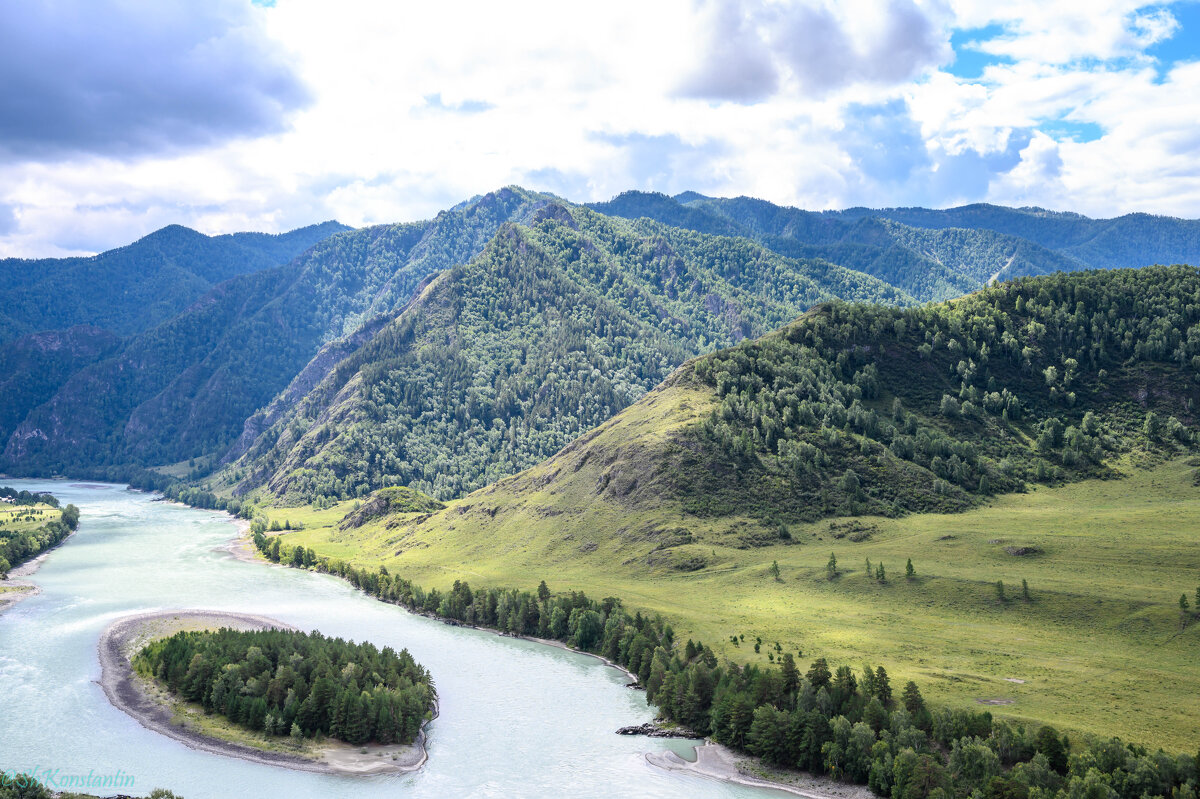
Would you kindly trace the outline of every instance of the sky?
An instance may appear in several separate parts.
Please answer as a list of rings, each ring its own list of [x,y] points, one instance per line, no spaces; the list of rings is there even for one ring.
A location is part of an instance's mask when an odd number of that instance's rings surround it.
[[[392,0],[51,0],[0,6],[0,258],[87,254],[123,245],[170,223],[184,224],[210,234],[247,230],[279,232],[332,218],[354,226],[427,218],[472,196],[515,184],[579,201],[605,200],[628,189],[755,197],[808,209],[910,206],[947,207],[974,202],[1038,206],[1105,218],[1135,211],[1200,218],[1200,3],[1080,0],[707,0],[397,3]]]

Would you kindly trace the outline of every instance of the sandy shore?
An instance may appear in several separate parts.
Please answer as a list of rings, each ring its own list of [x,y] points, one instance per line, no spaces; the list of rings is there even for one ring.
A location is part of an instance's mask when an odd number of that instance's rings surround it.
[[[40,588],[34,584],[23,580],[6,580],[0,582],[0,597],[0,613],[4,612],[19,602],[40,592]]]
[[[269,564],[270,562],[258,552],[250,535],[251,522],[240,518],[231,516],[223,511],[217,511],[235,525],[236,533],[226,544],[217,549],[228,554],[239,561],[250,563]]]
[[[711,742],[695,747],[696,762],[689,762],[672,751],[648,753],[645,758],[653,765],[667,770],[683,772],[705,777],[753,787],[771,789],[811,799],[872,799],[873,795],[866,787],[846,784],[797,772],[776,770],[763,766],[754,759],[736,753],[724,746]],[[771,779],[758,776],[755,772],[769,775]]]
[[[424,729],[412,746],[380,746],[356,747],[339,742],[324,744],[318,759],[260,749],[204,735],[180,722],[176,708],[154,696],[161,693],[132,670],[130,657],[149,641],[182,630],[214,629],[221,627],[248,630],[273,628],[294,629],[288,625],[262,616],[198,610],[178,610],[138,614],[117,620],[102,633],[98,644],[101,667],[101,686],[112,704],[130,715],[146,728],[167,736],[192,748],[263,764],[313,772],[360,775],[407,772],[420,768],[427,759]]]

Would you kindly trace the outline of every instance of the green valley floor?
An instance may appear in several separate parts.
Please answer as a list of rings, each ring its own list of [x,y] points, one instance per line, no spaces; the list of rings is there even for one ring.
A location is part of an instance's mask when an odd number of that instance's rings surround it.
[[[285,540],[313,548],[320,555],[393,571],[429,588],[446,588],[454,581],[531,589],[544,579],[553,591],[583,590],[592,596],[619,596],[629,609],[662,614],[674,625],[678,640],[700,639],[733,661],[766,663],[776,651],[802,652],[801,663],[823,656],[834,665],[883,665],[895,681],[914,680],[934,703],[989,709],[998,716],[1051,723],[1076,733],[1110,735],[1174,751],[1190,751],[1196,744],[1194,701],[1200,693],[1200,618],[1193,615],[1200,574],[1200,492],[1194,484],[1195,466],[1178,459],[1146,470],[1125,466],[1123,479],[1089,481],[997,498],[989,505],[963,514],[829,520],[790,527],[791,540],[760,547],[761,538],[734,534],[756,523],[726,518],[709,522],[666,508],[654,524],[688,530],[693,540],[683,549],[703,554],[704,568],[687,572],[636,539],[618,518],[566,519],[552,511],[490,522],[483,513],[456,514],[456,503],[430,519],[406,520],[408,532],[392,516],[355,529],[339,529],[338,523],[354,504],[346,501],[328,509],[280,508],[270,510],[271,521],[302,523],[305,529],[285,534]],[[837,575],[830,580],[827,568],[831,553],[837,556]],[[1179,609],[1181,593],[1193,607],[1186,614]],[[879,563],[887,570],[885,583],[874,577]],[[916,575],[905,576],[909,557]]]

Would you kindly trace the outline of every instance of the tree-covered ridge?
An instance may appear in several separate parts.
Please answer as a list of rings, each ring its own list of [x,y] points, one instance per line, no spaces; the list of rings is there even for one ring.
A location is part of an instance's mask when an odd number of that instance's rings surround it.
[[[688,357],[774,328],[812,304],[835,296],[904,304],[912,300],[879,281],[824,262],[787,259],[745,240],[707,236],[646,221],[630,223],[552,201],[542,206],[525,225],[507,225],[480,256],[439,276],[408,309],[341,364],[289,414],[270,427],[228,473],[242,494],[264,485],[275,495],[293,500],[362,496],[383,485],[408,485],[442,499],[457,496],[533,465],[635,401]]]
[[[161,681],[171,692],[245,727],[272,735],[327,736],[357,745],[373,741],[381,744],[412,743],[432,711],[437,697],[429,674],[406,650],[380,649],[367,642],[356,643],[312,633],[282,630],[240,631],[223,628],[217,631],[183,632],[151,642],[134,656],[133,665],[141,675]]]
[[[53,509],[60,507],[57,498],[47,493],[36,493],[4,487],[0,491],[0,510],[4,511],[0,516],[0,579],[5,578],[11,569],[58,545],[78,527],[80,512],[76,506],[69,504],[59,512],[37,509],[36,505],[45,505]],[[47,520],[47,513],[56,517]]]
[[[205,456],[217,459],[237,438],[247,420],[298,375],[322,345],[358,328],[364,319],[379,310],[391,312],[406,303],[415,288],[432,275],[475,254],[507,218],[525,215],[542,196],[507,188],[420,223],[376,226],[329,237],[286,266],[239,277],[218,285],[185,312],[128,340],[117,352],[72,375],[47,402],[31,411],[8,438],[1,462],[26,474],[104,474],[106,467],[170,463]]]
[[[659,194],[630,191],[604,203],[593,203],[591,207],[604,213],[630,218],[644,217],[696,231],[749,238],[787,257],[820,258],[883,280],[921,300],[946,299],[974,291],[992,280],[1082,268],[1085,263],[1026,240],[985,229],[932,229],[910,226],[869,216],[843,218],[781,206],[750,198],[716,199],[695,195],[672,198]]]
[[[323,239],[349,228],[336,222],[326,222],[281,234],[239,233],[211,237],[178,225],[167,226],[130,245],[89,257],[32,260],[0,259],[0,284],[5,300],[0,312],[0,343],[30,333],[90,324],[124,336],[144,331],[183,311],[216,284],[233,277],[251,273],[286,263]]]
[[[685,435],[678,489],[693,512],[704,514],[744,513],[787,520],[807,520],[830,514],[875,514],[962,509],[991,493],[1024,490],[1026,481],[1046,482],[1106,474],[1106,461],[1133,450],[1186,450],[1196,446],[1195,409],[1200,394],[1200,274],[1192,267],[1058,274],[999,285],[956,301],[903,309],[835,303],[824,306],[777,333],[695,362],[694,377],[714,390],[721,403],[704,422]]]

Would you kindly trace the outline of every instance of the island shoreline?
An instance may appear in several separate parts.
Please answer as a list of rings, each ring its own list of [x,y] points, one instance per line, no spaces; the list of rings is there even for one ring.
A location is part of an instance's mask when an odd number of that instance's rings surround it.
[[[130,716],[145,728],[182,743],[190,748],[267,765],[317,773],[344,775],[368,775],[409,773],[420,769],[428,760],[425,724],[409,749],[413,756],[401,762],[337,756],[337,761],[324,762],[282,752],[271,752],[209,736],[173,723],[174,711],[148,696],[130,662],[130,651],[141,637],[154,637],[147,630],[157,623],[179,622],[244,629],[296,629],[289,625],[263,616],[207,610],[168,610],[139,613],[116,620],[103,631],[98,642],[101,676],[99,683],[110,703]]]

